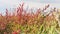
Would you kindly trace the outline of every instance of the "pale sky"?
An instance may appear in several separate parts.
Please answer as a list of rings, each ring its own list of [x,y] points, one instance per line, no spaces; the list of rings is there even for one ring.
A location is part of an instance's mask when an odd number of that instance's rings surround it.
[[[27,7],[28,4],[29,8],[35,8],[33,7],[38,8],[43,8],[46,4],[50,4],[50,7],[53,7],[60,8],[60,0],[0,0],[0,14],[2,12],[3,13],[7,7],[7,9],[8,9],[17,7],[19,4],[24,2],[25,3],[24,8]]]

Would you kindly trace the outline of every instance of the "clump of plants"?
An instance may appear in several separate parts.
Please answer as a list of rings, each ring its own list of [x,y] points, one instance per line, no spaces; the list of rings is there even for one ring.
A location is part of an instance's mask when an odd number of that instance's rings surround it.
[[[41,8],[37,9],[36,13],[35,14],[32,10],[31,13],[27,13],[27,10],[22,9],[24,8],[23,5],[24,7],[24,3],[22,4],[20,4],[18,8],[17,6],[17,8],[13,13],[9,13],[9,11],[10,10],[6,9],[6,15],[2,16],[4,15],[0,14],[0,34],[60,34],[60,29],[57,19],[56,21],[55,11],[57,14],[58,10],[57,13],[54,8],[53,11],[48,14],[47,14],[45,17],[43,13],[40,12],[44,12],[49,6],[50,5],[44,6],[46,7],[42,10],[39,9]],[[28,10],[28,12],[29,12],[29,11]],[[12,14],[12,15],[11,16],[11,14]],[[50,16],[50,14],[51,14],[51,15]]]

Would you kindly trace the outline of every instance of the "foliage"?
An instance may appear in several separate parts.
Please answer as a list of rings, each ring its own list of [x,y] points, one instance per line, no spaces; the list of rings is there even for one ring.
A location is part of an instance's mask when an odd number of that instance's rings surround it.
[[[54,11],[45,16],[44,16],[44,14],[41,13],[41,11],[44,12],[49,7],[49,5],[45,7],[45,9],[41,10],[40,9],[37,9],[36,13],[32,13],[32,10],[31,13],[27,13],[27,10],[25,10],[23,8],[24,3],[23,4],[20,4],[20,6],[14,12],[16,13],[13,13],[13,15],[9,14],[9,12],[8,9],[6,9],[6,15],[5,16],[2,16],[2,14],[0,15],[0,34],[60,34],[60,29],[58,22],[55,18],[56,16],[54,15],[55,13],[53,13],[53,12],[55,12],[55,9],[53,9]],[[57,13],[57,12],[56,13]],[[52,14],[51,13],[52,13]],[[51,15],[50,14],[51,14]]]

